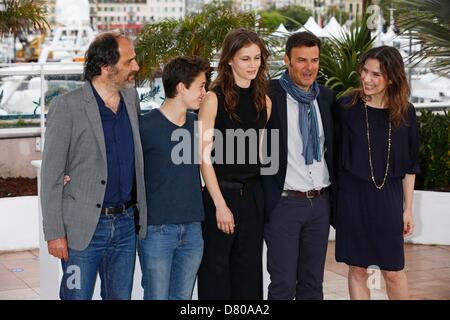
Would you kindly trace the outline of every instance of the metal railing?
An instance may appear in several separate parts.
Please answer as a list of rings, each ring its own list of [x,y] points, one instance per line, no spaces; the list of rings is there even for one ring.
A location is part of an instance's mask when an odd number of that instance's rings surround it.
[[[435,111],[448,110],[450,107],[450,101],[448,102],[438,102],[418,103],[414,103],[414,107],[417,109],[426,109]]]

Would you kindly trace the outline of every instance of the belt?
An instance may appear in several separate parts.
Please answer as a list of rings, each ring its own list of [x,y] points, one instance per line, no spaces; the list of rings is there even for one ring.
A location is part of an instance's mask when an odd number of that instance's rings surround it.
[[[260,179],[260,176],[254,176],[246,178],[243,182],[242,180],[242,182],[226,180],[218,178],[218,182],[219,186],[225,188],[230,189],[239,190],[242,197],[243,193],[243,190],[246,184],[250,182],[257,181]]]
[[[130,201],[128,202],[123,204],[119,206],[109,207],[103,207],[101,210],[101,214],[110,215],[118,214],[122,214],[125,211],[136,204],[135,203],[134,201]]]
[[[248,183],[261,180],[259,175],[250,175],[252,176],[247,176],[235,177],[231,176],[223,177],[218,177],[218,184],[223,187],[231,189],[241,189]]]
[[[225,188],[232,189],[241,189],[244,187],[244,183],[240,182],[230,181],[222,180],[218,180],[219,187],[220,186],[221,186]]]
[[[307,198],[311,199],[323,194],[329,190],[329,187],[328,187],[317,190],[309,190],[305,192],[299,191],[287,190],[283,190],[281,194],[282,197],[294,196],[299,197]]]

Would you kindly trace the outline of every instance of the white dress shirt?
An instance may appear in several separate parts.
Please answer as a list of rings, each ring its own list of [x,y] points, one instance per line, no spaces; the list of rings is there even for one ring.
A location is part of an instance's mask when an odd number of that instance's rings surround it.
[[[306,165],[304,157],[302,156],[303,144],[299,126],[299,107],[297,101],[287,93],[287,113],[288,135],[287,139],[288,143],[288,156],[286,176],[284,186],[284,190],[292,190],[305,192],[309,190],[318,190],[330,185],[329,173],[326,162],[324,158],[325,148],[324,142],[325,140],[324,133],[320,111],[318,105],[317,100],[313,101],[316,111],[319,129],[319,135],[321,154],[321,161],[317,162],[314,158],[312,165]]]

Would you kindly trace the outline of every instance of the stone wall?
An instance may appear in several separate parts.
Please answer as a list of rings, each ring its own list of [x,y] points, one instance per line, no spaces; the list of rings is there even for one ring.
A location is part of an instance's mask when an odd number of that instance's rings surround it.
[[[42,153],[36,150],[36,140],[40,138],[40,128],[15,128],[13,129],[0,129],[0,177],[4,178],[11,177],[19,177],[36,178],[36,171],[32,166],[30,162],[33,160],[42,160]]]

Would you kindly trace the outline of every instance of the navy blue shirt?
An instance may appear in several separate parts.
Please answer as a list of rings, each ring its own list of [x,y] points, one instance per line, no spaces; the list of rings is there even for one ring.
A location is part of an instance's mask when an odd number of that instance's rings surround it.
[[[196,114],[188,112],[184,126],[178,126],[167,119],[159,109],[154,109],[140,118],[140,131],[143,150],[148,218],[148,225],[192,223],[202,221],[204,217],[199,166],[195,159],[195,150],[194,145],[199,145],[194,141],[199,138],[195,136]],[[172,152],[177,159],[173,162]],[[182,146],[187,147],[182,150]]]
[[[91,84],[99,109],[104,135],[107,160],[107,170],[108,178],[106,184],[106,190],[103,203],[103,207],[109,207],[121,205],[132,200],[133,196],[132,192],[135,179],[134,150],[134,142],[132,129],[123,97],[120,94],[120,101],[118,110],[116,114],[106,107],[104,102],[92,84]]]

